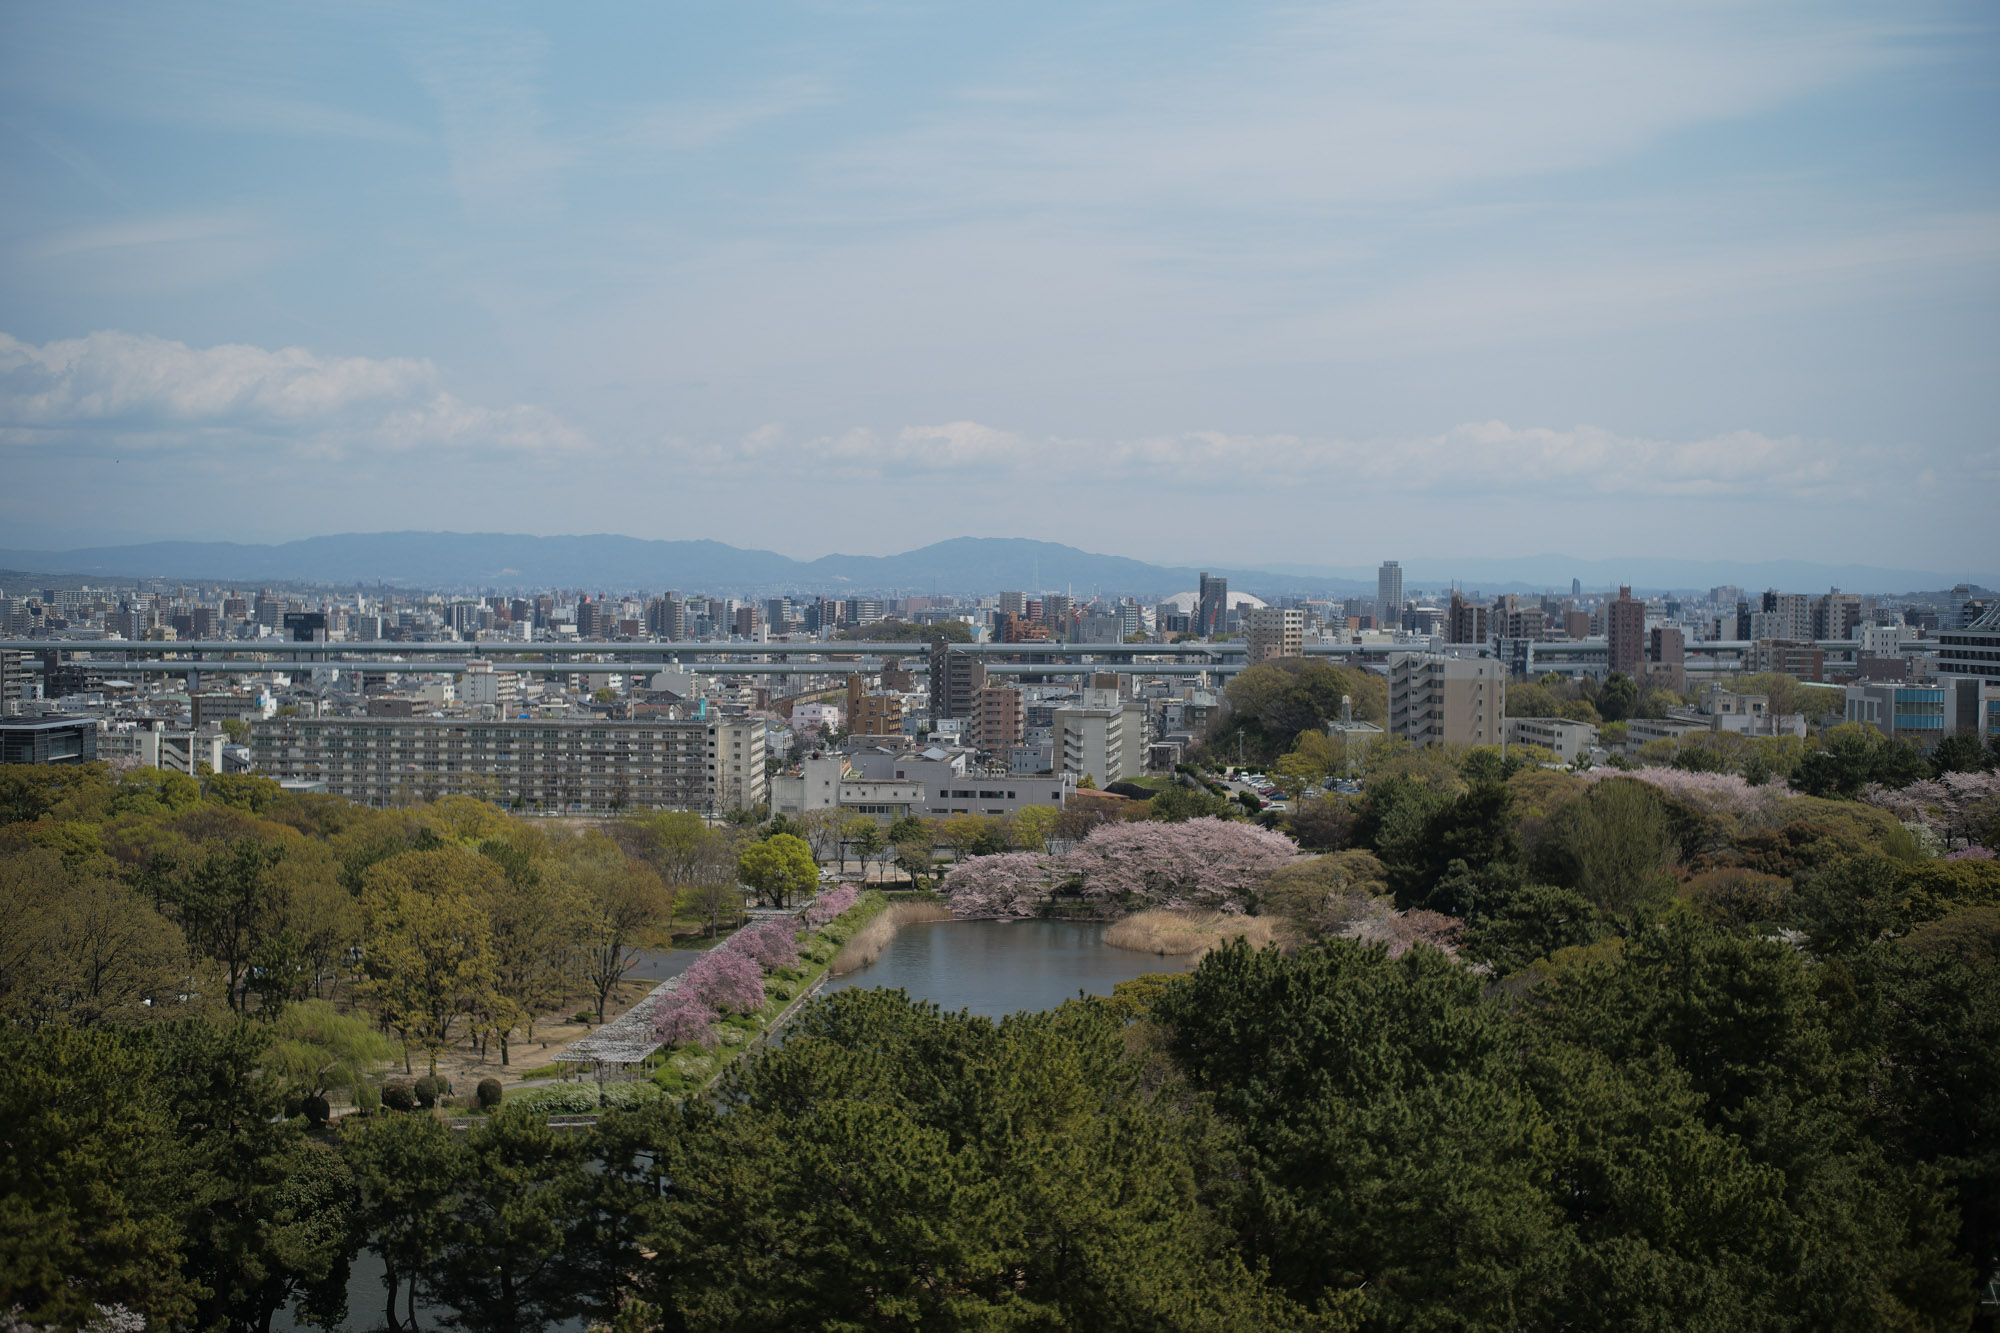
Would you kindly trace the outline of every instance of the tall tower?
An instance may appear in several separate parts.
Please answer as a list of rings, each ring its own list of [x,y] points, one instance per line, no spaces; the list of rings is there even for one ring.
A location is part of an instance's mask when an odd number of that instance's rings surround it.
[[[1214,578],[1202,571],[1199,581],[1194,631],[1198,637],[1210,638],[1223,631],[1227,617],[1227,578]]]
[[[1393,628],[1400,623],[1403,603],[1403,573],[1398,561],[1389,560],[1382,563],[1378,573],[1377,620],[1378,628]]]
[[[1633,677],[1642,675],[1647,646],[1645,635],[1645,604],[1632,598],[1630,588],[1621,586],[1618,599],[1606,603],[1605,620],[1609,669]]]

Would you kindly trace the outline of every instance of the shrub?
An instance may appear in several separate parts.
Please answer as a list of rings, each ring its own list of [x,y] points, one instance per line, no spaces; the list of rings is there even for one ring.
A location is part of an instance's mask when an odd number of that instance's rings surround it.
[[[431,1075],[424,1075],[415,1080],[411,1090],[418,1105],[427,1110],[435,1106],[444,1090],[443,1081]]]
[[[364,1113],[372,1113],[382,1108],[382,1095],[372,1084],[362,1083],[354,1089],[354,1100],[356,1109]]]
[[[599,1087],[593,1083],[575,1083],[517,1094],[509,1103],[510,1107],[540,1115],[587,1114],[600,1110]],[[665,1094],[657,1085],[649,1082],[622,1082],[603,1085],[603,1106],[610,1109],[630,1109],[659,1098]]]
[[[416,1109],[417,1099],[409,1083],[399,1081],[385,1085],[381,1093],[381,1104],[390,1110],[408,1112]]]
[[[483,1109],[490,1110],[500,1105],[503,1099],[503,1089],[498,1080],[490,1077],[480,1080],[476,1088],[476,1097],[478,1105]]]
[[[304,1098],[301,1104],[301,1110],[311,1127],[315,1129],[323,1129],[330,1119],[331,1111],[329,1103],[323,1096],[314,1095]]]

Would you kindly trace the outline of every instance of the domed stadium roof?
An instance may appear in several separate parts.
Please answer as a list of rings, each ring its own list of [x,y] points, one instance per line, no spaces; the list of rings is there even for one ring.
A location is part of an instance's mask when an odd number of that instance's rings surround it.
[[[1159,606],[1173,605],[1179,613],[1191,614],[1199,600],[1199,593],[1194,590],[1174,594],[1160,600]],[[1268,603],[1253,595],[1232,590],[1227,595],[1227,605],[1230,610],[1265,607]]]

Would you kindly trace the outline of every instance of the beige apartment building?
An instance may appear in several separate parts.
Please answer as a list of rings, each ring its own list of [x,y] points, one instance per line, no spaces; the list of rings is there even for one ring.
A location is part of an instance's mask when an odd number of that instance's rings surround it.
[[[1253,665],[1278,659],[1302,656],[1305,615],[1303,609],[1284,609],[1269,607],[1256,607],[1243,610],[1242,619],[1249,663]]]
[[[1025,706],[1023,692],[1017,687],[989,685],[979,690],[975,698],[971,742],[983,751],[1001,752],[1023,741],[1025,733]]]
[[[251,744],[259,772],[272,778],[321,782],[329,793],[377,808],[465,793],[528,809],[597,813],[649,808],[686,809],[715,814],[764,804],[767,798],[762,720],[725,718],[675,722],[606,719],[534,720],[296,718],[265,724],[253,733]]]
[[[1389,732],[1418,744],[1481,746],[1500,745],[1504,727],[1506,676],[1505,663],[1495,658],[1413,653],[1393,655],[1389,662]]]

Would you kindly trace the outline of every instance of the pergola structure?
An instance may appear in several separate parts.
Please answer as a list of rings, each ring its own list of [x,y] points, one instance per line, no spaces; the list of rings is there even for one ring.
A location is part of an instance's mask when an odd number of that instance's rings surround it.
[[[564,1048],[552,1063],[587,1066],[596,1083],[641,1080],[643,1062],[663,1046],[653,1018],[662,1000],[680,987],[682,977],[676,976],[662,982],[622,1014]],[[770,918],[797,917],[800,909],[751,908],[745,914],[747,924]]]

